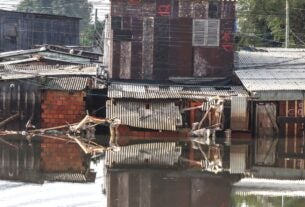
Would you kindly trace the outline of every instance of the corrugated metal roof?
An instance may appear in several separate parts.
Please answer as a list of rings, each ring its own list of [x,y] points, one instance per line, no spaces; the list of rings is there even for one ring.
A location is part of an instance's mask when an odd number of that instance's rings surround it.
[[[281,69],[286,69],[288,68],[293,69],[298,68],[305,69],[305,49],[295,49],[273,48],[259,48],[255,51],[240,51],[236,52],[234,57],[235,59],[235,67],[237,70],[242,69],[266,68]]]
[[[85,89],[88,85],[88,83],[90,79],[89,77],[83,77],[77,76],[73,77],[67,76],[69,77],[54,77],[47,81],[43,88],[43,89],[60,90],[79,91],[81,91]]]
[[[24,50],[20,50],[5,52],[0,53],[0,57],[1,59],[4,58],[19,56],[25,55],[29,55],[31,54],[40,52],[48,50],[45,48],[47,47],[42,47],[40,48],[32,49]]]
[[[237,76],[245,87],[249,92],[260,91],[301,91],[305,90],[305,69],[253,69],[249,70],[239,70],[235,72]]]
[[[129,83],[116,82],[112,82],[109,86],[108,91],[108,97],[113,98],[123,98],[146,99],[202,99],[206,97],[215,96],[223,96],[229,98],[232,96],[248,96],[247,92],[240,86],[211,87],[196,86],[184,85],[171,85],[151,84]]]
[[[111,167],[123,165],[139,165],[162,166],[170,166],[172,167],[176,165],[183,149],[179,146],[176,146],[176,144],[171,142],[163,142],[161,143],[155,143],[139,144],[120,147],[120,151],[109,151],[111,150],[106,151],[106,155],[105,162],[106,166]]]
[[[121,120],[121,124],[135,127],[151,129],[160,130],[166,130],[175,131],[177,125],[182,125],[182,118],[178,106],[175,106],[175,102],[156,102],[158,103],[150,102],[146,102],[124,101],[115,101],[111,100],[107,101],[106,108],[106,118],[112,118],[116,117]]]
[[[12,79],[31,78],[39,76],[66,75],[83,75],[96,76],[97,73],[95,64],[90,64],[86,65],[66,65],[60,66],[42,65],[24,66],[20,66],[10,65],[0,66],[0,75],[1,79]]]

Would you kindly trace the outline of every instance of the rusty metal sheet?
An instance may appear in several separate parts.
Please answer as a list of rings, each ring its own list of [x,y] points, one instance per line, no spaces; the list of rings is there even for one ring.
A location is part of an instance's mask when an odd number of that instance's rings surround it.
[[[121,120],[121,124],[134,127],[150,129],[159,130],[164,130],[175,131],[177,126],[182,124],[182,117],[179,110],[179,107],[175,106],[174,102],[147,102],[127,101],[115,100],[111,100],[107,102],[106,113],[106,118],[111,118],[116,117]]]
[[[193,50],[191,42],[192,42],[192,18],[173,18],[170,22],[170,37],[168,57],[168,75],[171,77],[175,76],[178,77],[193,76],[193,65],[192,50]]]
[[[179,157],[181,156],[182,148],[178,146],[173,142],[162,142],[158,143],[154,143],[140,144],[125,146],[120,147],[120,151],[109,151],[111,150],[106,151],[105,165],[110,168],[118,166],[134,165],[155,166],[163,166],[174,167],[178,162]]]
[[[223,49],[224,48],[209,48],[195,47],[194,50],[194,76],[201,77],[201,76],[210,77],[224,77],[231,76],[233,70],[234,54],[232,50],[232,52],[228,52]]]

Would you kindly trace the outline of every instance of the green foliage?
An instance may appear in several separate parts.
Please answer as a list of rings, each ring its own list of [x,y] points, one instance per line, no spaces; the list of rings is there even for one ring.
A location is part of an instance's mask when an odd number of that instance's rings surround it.
[[[247,46],[251,45],[256,46],[283,46],[285,41],[285,28],[286,6],[286,0],[238,0],[238,11],[237,15],[239,20],[240,33],[238,36],[239,46]],[[290,8],[290,47],[300,47],[305,45],[305,0],[289,0]]]
[[[81,45],[88,46],[97,46],[101,48],[103,47],[102,43],[100,42],[102,38],[100,37],[104,28],[104,21],[98,21],[96,24],[96,26],[91,24],[87,27],[84,33],[81,38]]]
[[[233,206],[237,207],[248,206],[246,207],[271,206],[282,206],[282,204],[286,207],[299,207],[304,206],[305,199],[304,198],[292,197],[283,197],[283,198],[280,196],[276,197],[260,196],[253,195],[245,196],[234,195],[232,200],[233,204]]]
[[[87,30],[88,32],[92,26],[90,23],[91,19],[92,4],[89,3],[88,0],[24,0],[18,5],[17,9],[18,11],[33,12],[62,15],[82,18],[80,22],[80,32],[85,34]]]

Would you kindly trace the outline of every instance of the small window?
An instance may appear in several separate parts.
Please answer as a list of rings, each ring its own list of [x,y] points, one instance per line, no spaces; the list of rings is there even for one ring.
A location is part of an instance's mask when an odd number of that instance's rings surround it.
[[[145,109],[150,109],[150,104],[145,104]]]
[[[210,20],[204,19],[193,19],[193,46],[211,46],[218,47],[219,45],[219,36],[220,24],[220,20],[218,19],[208,19]]]

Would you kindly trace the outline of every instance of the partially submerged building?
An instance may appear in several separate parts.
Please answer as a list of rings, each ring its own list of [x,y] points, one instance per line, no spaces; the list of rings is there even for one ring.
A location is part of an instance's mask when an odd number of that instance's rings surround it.
[[[254,170],[258,176],[285,178],[303,178],[302,171],[304,168],[304,131],[303,127],[304,121],[304,82],[305,78],[304,63],[304,49],[259,48],[258,50],[252,51],[241,51],[236,53],[236,65],[238,70],[235,71],[236,76],[250,96],[248,103],[249,111],[249,127],[248,132],[254,140],[252,165],[261,167]],[[278,167],[283,168],[281,171]]]
[[[2,121],[0,124],[1,129],[18,130],[24,130],[29,119],[37,128],[44,127],[58,126],[60,124],[74,123],[79,121],[86,115],[86,97],[90,90],[95,89],[103,89],[105,85],[97,74],[98,68],[96,65],[84,65],[56,66],[19,66],[7,65],[2,67],[0,74],[1,78],[0,84],[2,84],[2,91],[0,99],[2,103],[0,112]]]
[[[41,183],[45,181],[77,182],[91,182],[95,180],[95,174],[90,169],[90,157],[82,151],[78,144],[72,142],[68,143],[64,140],[42,137],[44,138],[38,137],[27,139],[21,136],[9,136],[0,139],[0,179],[28,182]]]
[[[231,117],[235,120],[233,124],[245,124],[242,120],[235,116],[234,111],[232,114],[230,109],[235,110],[239,103],[246,102],[248,97],[247,93],[242,87],[238,86],[214,87],[190,85],[155,84],[116,82],[111,82],[108,88],[108,96],[110,100],[107,103],[107,118],[118,117],[121,121],[121,125],[119,128],[119,133],[128,139],[135,139],[138,137],[150,140],[155,139],[163,140],[166,138],[176,140],[187,138],[190,134],[193,124],[202,120],[203,116],[206,112],[209,114],[201,127],[206,127],[210,125],[219,124],[218,129],[224,130],[231,127],[228,119],[220,116]],[[216,105],[217,100],[223,100],[225,106],[219,111],[212,109],[213,104]],[[247,108],[244,107],[244,113],[246,113]]]
[[[12,11],[0,10],[0,23],[1,21],[0,30],[0,52],[24,49],[30,49],[34,45],[50,44],[59,45],[79,45],[79,24],[80,18],[46,14],[32,13]]]

